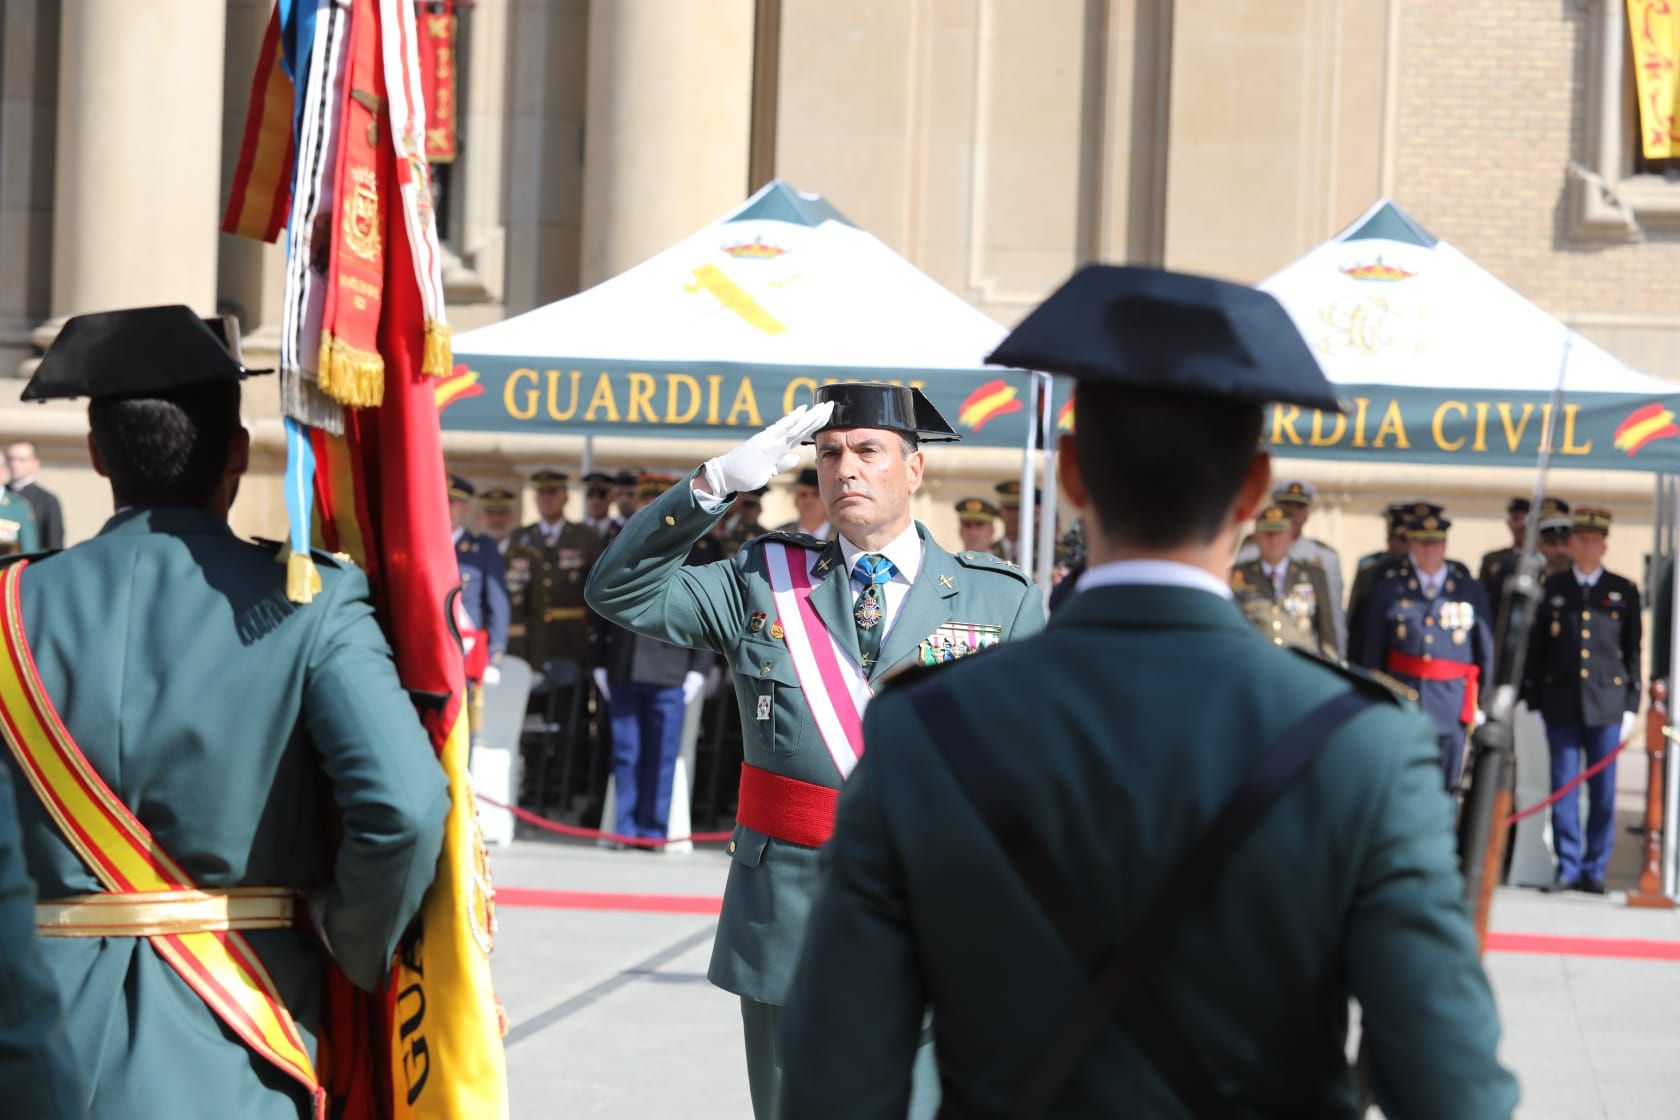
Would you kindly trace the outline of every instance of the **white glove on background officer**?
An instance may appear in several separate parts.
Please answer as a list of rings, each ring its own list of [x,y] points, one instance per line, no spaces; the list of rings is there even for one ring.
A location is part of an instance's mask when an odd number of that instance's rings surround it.
[[[691,670],[686,673],[681,685],[683,701],[685,706],[690,705],[701,692],[705,683],[705,678],[703,674]]]
[[[709,460],[704,465],[702,479],[696,481],[696,488],[713,498],[721,500],[731,494],[761,488],[777,475],[795,467],[799,460],[797,449],[801,443],[827,424],[834,407],[833,401],[817,405],[799,407],[723,456]]]
[[[485,687],[493,687],[500,683],[501,676],[498,665],[490,664],[484,668],[481,684]]]
[[[1630,741],[1635,732],[1638,721],[1637,711],[1624,712],[1621,722],[1618,743],[1625,743]]]
[[[592,672],[592,678],[598,692],[603,700],[610,701],[611,695],[608,683],[608,677],[606,668],[594,668]]]

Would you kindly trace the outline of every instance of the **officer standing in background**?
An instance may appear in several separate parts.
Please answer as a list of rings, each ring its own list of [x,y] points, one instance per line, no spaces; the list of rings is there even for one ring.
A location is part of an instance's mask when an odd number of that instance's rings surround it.
[[[1515,495],[1508,503],[1506,524],[1512,535],[1513,545],[1485,553],[1478,569],[1478,578],[1490,607],[1496,610],[1501,600],[1505,583],[1514,571],[1524,543],[1527,519],[1530,511],[1531,498]]]
[[[87,397],[93,467],[110,482],[115,513],[92,539],[50,556],[17,559],[2,572],[21,611],[3,628],[32,653],[6,652],[3,672],[40,697],[33,729],[14,708],[5,733],[25,856],[35,886],[43,955],[64,1001],[68,1035],[93,1118],[198,1117],[286,1120],[329,1114],[328,1102],[312,1090],[329,960],[362,990],[377,991],[436,868],[449,797],[445,781],[374,615],[367,578],[352,565],[315,552],[320,588],[307,606],[288,602],[276,548],[236,538],[227,516],[248,464],[250,439],[239,418],[243,367],[190,308],[175,306],[76,316],[66,322],[23,393],[24,401]],[[278,1026],[265,1030],[266,1054],[243,1042],[250,1019],[227,1010],[226,978],[241,977]],[[160,930],[188,935],[160,943]]]
[[[903,1118],[924,1002],[930,1002],[948,1116],[1358,1116],[1357,1080],[1345,1061],[1348,1002],[1359,1001],[1375,1102],[1391,1120],[1509,1117],[1518,1087],[1497,1061],[1498,1018],[1460,892],[1432,730],[1424,718],[1367,677],[1263,642],[1231,603],[1225,577],[1237,533],[1268,493],[1270,457],[1258,448],[1268,401],[1335,411],[1341,406],[1288,316],[1270,295],[1242,286],[1148,269],[1086,267],[1024,321],[988,361],[1078,377],[1078,427],[1058,456],[1064,493],[1087,518],[1089,565],[1078,592],[1038,637],[890,683],[865,715],[866,755],[843,793],[829,864],[786,1013],[785,1115],[805,1120]],[[1202,842],[1236,797],[1257,806],[1257,825]]]
[[[1414,516],[1406,525],[1409,559],[1386,569],[1373,591],[1365,613],[1363,664],[1392,677],[1418,694],[1418,704],[1436,725],[1444,785],[1455,790],[1460,775],[1466,734],[1479,717],[1478,687],[1492,672],[1492,618],[1480,586],[1460,565],[1454,569],[1445,557],[1447,534],[1452,523],[1440,512]]]
[[[1538,527],[1538,549],[1545,561],[1545,576],[1550,576],[1568,570],[1572,562],[1571,543],[1573,524],[1569,503],[1560,499],[1547,497],[1543,502]]]
[[[736,555],[747,542],[766,533],[760,519],[762,512],[762,497],[769,487],[762,487],[756,490],[744,492],[738,495],[733,508],[718,524],[712,535],[718,546],[719,559],[728,559]]]
[[[799,471],[791,488],[791,497],[796,515],[794,519],[777,527],[775,531],[802,535],[828,541],[834,537],[834,531],[820,493],[818,470],[814,468],[806,468]]]
[[[601,471],[591,471],[583,477],[582,481],[585,488],[583,525],[591,529],[601,538],[603,545],[611,539],[623,525],[625,517],[614,515],[612,511],[613,476]]]
[[[622,525],[638,508],[636,494],[640,471],[631,469],[617,471],[612,480],[612,496],[616,515],[615,519]]]
[[[959,532],[962,549],[977,552],[989,552],[996,555],[995,527],[999,516],[999,509],[983,499],[975,497],[960,499],[955,505],[959,524]]]
[[[1344,612],[1343,579],[1339,554],[1324,542],[1305,536],[1304,529],[1316,498],[1316,490],[1311,483],[1301,480],[1288,480],[1277,485],[1271,493],[1272,501],[1285,509],[1290,516],[1292,527],[1291,557],[1318,565],[1323,571],[1331,594],[1330,611],[1336,635],[1335,656],[1347,649],[1348,626]],[[1258,550],[1254,542],[1249,540],[1237,553],[1236,563],[1245,563],[1256,558]]]
[[[36,445],[25,439],[8,445],[5,452],[8,472],[7,490],[26,499],[35,513],[40,549],[57,550],[64,546],[64,528],[62,508],[57,496],[40,485],[37,476],[41,466]]]
[[[1235,601],[1258,632],[1273,644],[1299,647],[1336,660],[1335,637],[1328,608],[1329,593],[1322,569],[1289,556],[1292,524],[1286,509],[1274,503],[1256,515],[1253,531],[1260,558],[1231,568],[1230,584]]]
[[[963,657],[1043,627],[1043,599],[1023,573],[987,554],[946,552],[909,513],[910,500],[923,479],[923,442],[958,438],[931,404],[915,389],[876,383],[842,383],[818,387],[815,407],[802,407],[715,460],[639,512],[609,548],[589,581],[589,603],[605,620],[667,642],[717,651],[730,661],[743,728],[744,758],[730,872],[708,977],[740,998],[754,1115],[774,1117],[781,1066],[778,1024],[819,876],[819,852],[831,831],[838,792],[863,748],[856,728],[875,681],[900,666]],[[749,542],[732,560],[684,567],[691,550],[728,511],[736,495],[759,487],[798,462],[796,449],[806,440],[815,441],[820,518],[836,527],[838,540],[782,531]],[[923,1045],[912,1115],[931,1116],[939,1095],[929,1046]]]
[[[20,552],[32,553],[41,549],[36,517],[33,506],[23,495],[4,487],[0,487],[0,529],[5,529],[15,536]]]
[[[1019,545],[1020,525],[1021,484],[1019,480],[1007,480],[997,484],[994,489],[999,496],[997,505],[1003,526],[1002,534],[992,546],[993,554],[1013,564],[1019,564],[1020,549]],[[1039,497],[1035,490],[1035,508],[1042,508]]]
[[[485,535],[493,541],[499,554],[505,558],[517,519],[518,494],[504,487],[491,487],[479,493],[479,507]]]
[[[1349,595],[1345,615],[1348,627],[1347,653],[1350,660],[1355,660],[1364,642],[1363,626],[1365,609],[1371,589],[1377,578],[1385,567],[1404,558],[1407,553],[1404,525],[1407,515],[1407,503],[1391,503],[1384,511],[1386,526],[1386,545],[1384,550],[1366,554],[1359,559],[1354,580]]]
[[[1525,700],[1545,721],[1554,792],[1575,778],[1584,764],[1590,767],[1608,756],[1634,733],[1641,694],[1641,599],[1634,582],[1601,567],[1612,516],[1606,509],[1581,507],[1574,510],[1570,568],[1550,576],[1545,582],[1526,666]],[[1615,762],[1587,780],[1589,809],[1584,853],[1577,795],[1566,795],[1551,807],[1557,871],[1548,891],[1578,889],[1593,894],[1605,894],[1605,876],[1615,837]]]
[[[510,604],[505,578],[505,560],[490,536],[473,533],[466,524],[475,488],[470,481],[459,475],[450,475],[449,509],[461,586],[461,605],[472,628],[485,634],[488,645],[482,668],[474,682],[494,685],[500,678],[499,664],[507,649],[510,614]],[[479,663],[469,650],[468,666],[476,668]]]
[[[511,651],[527,660],[538,673],[549,659],[571,660],[585,666],[589,651],[588,614],[584,601],[584,584],[603,547],[600,537],[588,527],[565,519],[568,474],[548,467],[531,475],[539,520],[517,531],[507,551],[507,584],[514,604]]]

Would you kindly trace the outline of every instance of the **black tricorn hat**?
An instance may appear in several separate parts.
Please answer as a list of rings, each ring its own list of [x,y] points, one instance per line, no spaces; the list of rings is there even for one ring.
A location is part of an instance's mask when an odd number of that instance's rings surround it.
[[[237,321],[230,317],[202,318],[185,305],[170,305],[77,315],[67,319],[20,397],[24,400],[161,396],[220,381],[233,381],[273,371],[245,368],[240,358]]]
[[[1100,383],[1261,403],[1284,402],[1331,412],[1343,411],[1333,388],[1283,306],[1267,292],[1221,280],[1149,268],[1090,265],[1079,270],[1023,320],[986,360],[990,364],[1066,374],[1083,383]]]
[[[868,383],[837,383],[818,387],[815,394],[816,403],[833,402],[834,407],[828,423],[821,430],[856,428],[872,428],[896,431],[914,435],[927,442],[957,441],[961,438],[920,391],[911,387],[872,382]]]

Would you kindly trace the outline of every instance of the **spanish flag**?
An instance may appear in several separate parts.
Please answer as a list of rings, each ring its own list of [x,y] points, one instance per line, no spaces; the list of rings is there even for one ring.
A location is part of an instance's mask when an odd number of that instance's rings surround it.
[[[1675,425],[1676,414],[1661,403],[1653,403],[1630,414],[1615,430],[1613,437],[1613,446],[1632,457],[1650,443],[1680,434],[1680,426]]]
[[[958,409],[958,421],[978,433],[988,423],[998,417],[1023,410],[1026,405],[1019,399],[1017,389],[1001,377],[982,384],[965,398]]]

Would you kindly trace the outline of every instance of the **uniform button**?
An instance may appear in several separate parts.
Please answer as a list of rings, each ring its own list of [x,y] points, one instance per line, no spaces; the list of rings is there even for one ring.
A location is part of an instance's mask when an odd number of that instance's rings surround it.
[[[1589,629],[1583,628],[1581,632],[1581,637],[1584,639],[1590,639],[1591,635],[1591,631]]]
[[[767,663],[761,667],[761,676],[768,676],[771,671],[771,665]]]
[[[1580,671],[1581,678],[1585,679],[1589,677],[1589,671],[1587,668],[1583,667]]]
[[[672,515],[667,515],[664,519],[665,524],[668,526],[674,526],[676,523],[676,518]]]
[[[1274,619],[1272,622],[1272,628],[1275,630],[1281,629],[1282,624],[1281,620]]]
[[[1423,656],[1423,660],[1426,662],[1432,661],[1432,655],[1426,652]]]
[[[737,850],[737,845],[735,841],[731,840],[728,846],[728,852],[732,854]]]
[[[1581,650],[1581,656],[1583,660],[1590,659],[1590,651],[1585,649]]]
[[[1424,637],[1425,644],[1433,644],[1434,636],[1427,633]]]
[[[1591,612],[1588,610],[1583,610],[1581,613],[1581,618],[1584,620],[1589,620],[1591,617]]]
[[[1613,678],[1613,683],[1618,686],[1623,685],[1623,679],[1619,676]]]

